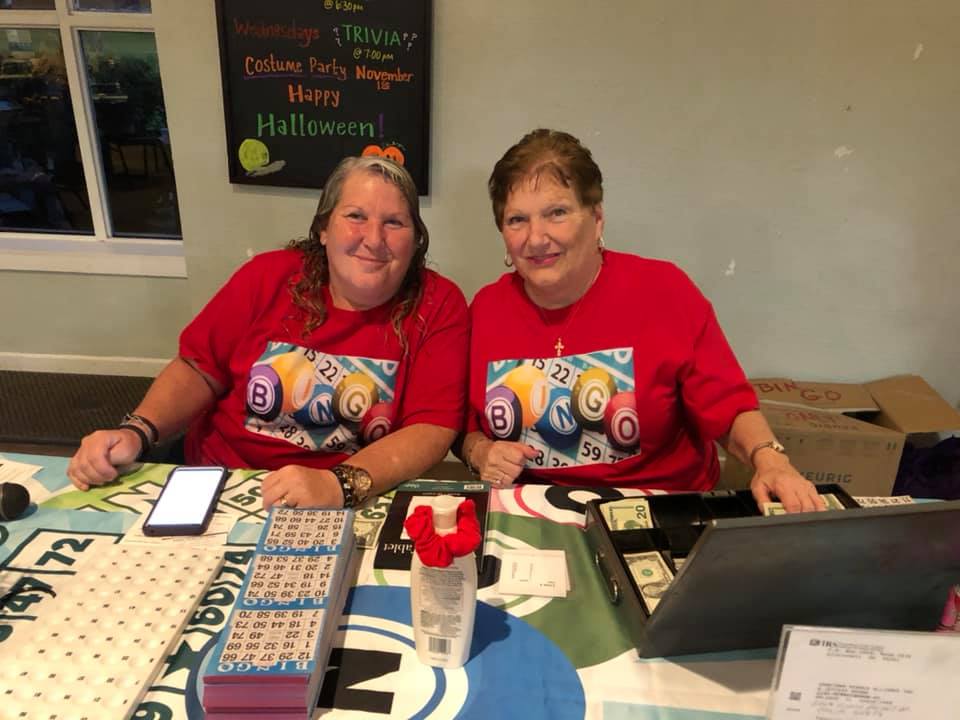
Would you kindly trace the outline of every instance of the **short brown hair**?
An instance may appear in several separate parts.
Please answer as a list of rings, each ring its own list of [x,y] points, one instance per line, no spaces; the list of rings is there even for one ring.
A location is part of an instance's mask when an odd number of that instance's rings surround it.
[[[589,150],[574,136],[565,132],[548,129],[536,129],[526,135],[508,150],[496,164],[488,181],[488,188],[497,227],[502,229],[503,214],[509,194],[518,182],[528,177],[538,179],[544,172],[564,186],[573,188],[581,205],[595,207],[603,198],[602,175]]]

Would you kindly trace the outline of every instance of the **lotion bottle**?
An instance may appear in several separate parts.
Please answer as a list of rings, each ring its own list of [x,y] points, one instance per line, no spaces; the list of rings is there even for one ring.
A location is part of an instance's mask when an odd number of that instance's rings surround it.
[[[407,531],[414,540],[415,548],[411,566],[411,607],[416,651],[420,661],[427,665],[442,668],[459,668],[469,659],[476,605],[477,573],[474,551],[481,541],[473,501],[449,495],[440,495],[431,499],[432,527],[425,508],[417,508],[407,521]],[[410,522],[420,512],[420,524]]]

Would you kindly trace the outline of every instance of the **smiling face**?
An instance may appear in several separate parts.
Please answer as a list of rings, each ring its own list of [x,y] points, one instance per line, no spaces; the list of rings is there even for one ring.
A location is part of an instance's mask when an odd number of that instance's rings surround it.
[[[576,301],[588,290],[599,271],[602,261],[598,246],[603,227],[602,203],[589,208],[581,204],[573,188],[565,186],[545,173],[538,176],[528,176],[515,185],[508,194],[503,213],[501,231],[509,254],[517,271],[523,279],[527,294],[538,305],[545,308],[563,307]]]
[[[378,174],[356,169],[348,175],[343,184],[339,200],[330,215],[326,228],[320,232],[320,242],[325,246],[329,270],[329,286],[334,305],[341,309],[366,310],[387,302],[397,293],[409,268],[416,249],[415,229],[409,206],[401,190]]]

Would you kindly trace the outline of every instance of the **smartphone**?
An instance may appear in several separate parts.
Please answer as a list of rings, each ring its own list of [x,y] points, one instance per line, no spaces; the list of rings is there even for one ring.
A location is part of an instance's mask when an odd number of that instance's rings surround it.
[[[226,467],[215,467],[179,466],[170,472],[158,498],[143,526],[143,534],[151,536],[182,535],[198,535],[203,533],[207,528],[228,473]]]

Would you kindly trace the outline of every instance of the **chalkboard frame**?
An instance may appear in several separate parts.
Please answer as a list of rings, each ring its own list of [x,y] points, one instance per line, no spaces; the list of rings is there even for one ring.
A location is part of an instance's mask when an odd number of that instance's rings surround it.
[[[290,181],[279,182],[274,178],[251,177],[243,171],[238,158],[232,151],[235,146],[235,124],[232,114],[232,102],[233,92],[230,81],[228,49],[226,41],[228,4],[233,0],[215,0],[215,6],[219,53],[229,182],[233,184],[320,189],[325,184],[327,177],[302,183]],[[423,31],[421,35],[424,49],[424,60],[422,70],[423,101],[420,110],[422,120],[419,124],[422,153],[419,157],[421,173],[412,173],[420,196],[428,196],[430,185],[430,159],[432,72],[433,0],[420,0],[423,4],[423,16],[420,20]],[[302,0],[306,2],[319,2],[323,0]]]

